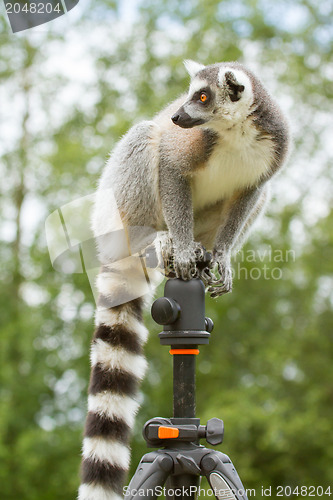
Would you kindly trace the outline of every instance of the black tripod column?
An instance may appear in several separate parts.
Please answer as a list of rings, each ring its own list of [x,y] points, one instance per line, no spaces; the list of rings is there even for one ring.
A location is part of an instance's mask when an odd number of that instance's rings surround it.
[[[203,282],[199,279],[184,281],[180,279],[169,279],[165,286],[164,296],[156,300],[152,307],[152,317],[159,324],[164,325],[164,330],[159,335],[161,345],[171,345],[170,352],[173,356],[173,418],[171,422],[176,425],[199,424],[199,419],[195,418],[196,409],[195,398],[195,378],[196,356],[199,352],[198,346],[202,344],[208,344],[212,324],[211,320],[205,318],[205,290]],[[171,491],[180,490],[180,498],[167,494],[167,500],[196,500],[197,493],[200,482],[199,470],[188,472],[175,472],[168,477],[167,484]]]
[[[173,349],[169,352],[173,355],[173,418],[193,418],[196,416],[195,383],[196,355],[188,353],[181,354],[176,352],[181,349]],[[198,349],[194,348],[193,349],[187,348],[188,351],[198,351]],[[185,348],[180,350],[185,352]]]
[[[189,281],[184,281],[180,279],[169,279],[165,286],[164,296],[156,300],[152,307],[152,316],[155,321],[164,326],[164,330],[159,334],[161,345],[171,345],[170,352],[173,356],[173,400],[174,418],[195,418],[195,374],[196,356],[199,352],[198,345],[208,344],[212,324],[211,320],[205,318],[205,290],[203,282],[199,279],[193,279]]]

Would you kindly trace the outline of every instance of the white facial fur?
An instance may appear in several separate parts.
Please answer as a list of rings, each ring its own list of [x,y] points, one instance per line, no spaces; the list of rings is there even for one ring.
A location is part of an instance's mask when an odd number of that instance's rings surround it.
[[[188,98],[190,98],[196,92],[207,86],[208,86],[208,82],[205,80],[198,77],[191,81],[188,94]]]

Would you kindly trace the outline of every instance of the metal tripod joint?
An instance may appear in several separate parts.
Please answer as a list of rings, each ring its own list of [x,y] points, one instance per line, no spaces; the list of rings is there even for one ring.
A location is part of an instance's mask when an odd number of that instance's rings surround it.
[[[192,444],[182,447],[167,448],[146,454],[142,459],[126,491],[125,500],[154,500],[161,495],[164,483],[168,480],[168,488],[175,487],[179,488],[183,483],[183,478],[189,478],[189,484],[186,488],[192,488],[190,498],[196,498],[198,486],[191,486],[199,483],[199,477],[206,476],[214,495],[217,500],[248,500],[244,488],[233,464],[228,456],[218,451]]]
[[[224,427],[223,421],[217,418],[212,418],[207,422],[206,426],[200,424],[200,419],[196,418],[169,418],[169,419],[157,417],[146,422],[143,429],[143,436],[147,443],[148,447],[152,447],[169,446],[171,442],[176,443],[190,442],[198,444],[200,439],[206,439],[207,443],[214,445],[223,443]]]

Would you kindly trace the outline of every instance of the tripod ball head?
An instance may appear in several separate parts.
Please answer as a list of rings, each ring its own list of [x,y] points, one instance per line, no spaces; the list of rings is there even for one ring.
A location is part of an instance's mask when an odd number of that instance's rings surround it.
[[[193,345],[208,344],[210,333],[213,328],[213,323],[211,319],[205,317],[205,287],[201,280],[196,278],[186,281],[176,278],[171,278],[166,283],[164,293],[164,297],[160,297],[153,303],[151,311],[152,316],[156,323],[163,325],[164,329],[159,335],[161,344],[174,346],[179,345]]]

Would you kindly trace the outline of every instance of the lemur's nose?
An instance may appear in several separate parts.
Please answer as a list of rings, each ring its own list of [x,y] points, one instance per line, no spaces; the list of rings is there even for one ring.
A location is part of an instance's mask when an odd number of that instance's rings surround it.
[[[178,121],[180,117],[181,116],[177,113],[175,114],[171,117],[171,120],[174,121],[172,122],[176,124]]]

